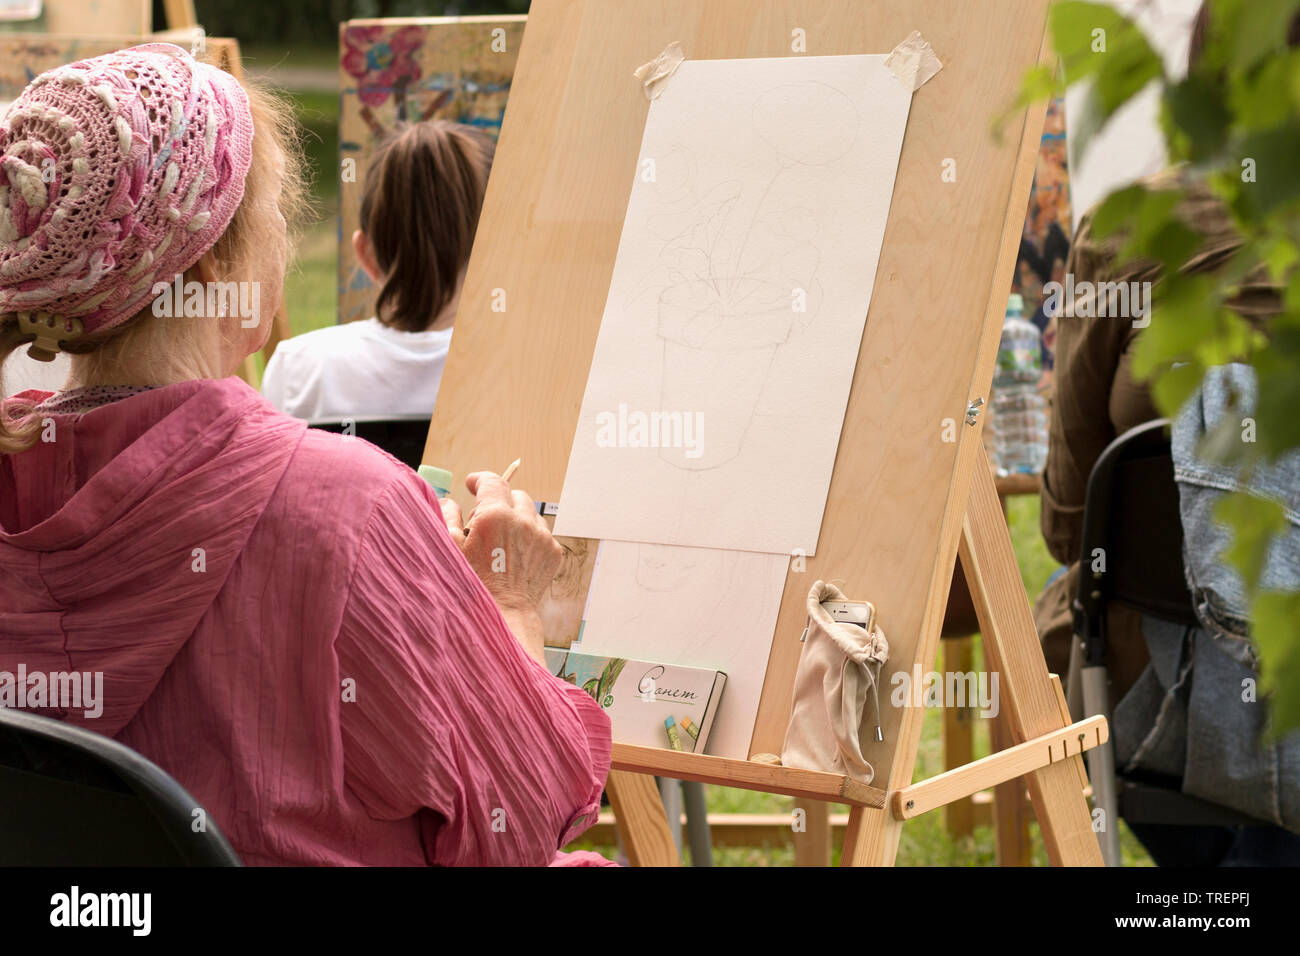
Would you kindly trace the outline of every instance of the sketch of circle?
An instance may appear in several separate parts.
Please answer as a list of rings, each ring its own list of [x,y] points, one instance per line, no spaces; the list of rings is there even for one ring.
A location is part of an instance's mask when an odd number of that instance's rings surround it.
[[[832,163],[847,153],[856,139],[861,120],[856,107],[846,94],[824,83],[802,82],[770,88],[758,97],[752,109],[755,129],[764,140],[777,151],[784,164],[824,165]]]

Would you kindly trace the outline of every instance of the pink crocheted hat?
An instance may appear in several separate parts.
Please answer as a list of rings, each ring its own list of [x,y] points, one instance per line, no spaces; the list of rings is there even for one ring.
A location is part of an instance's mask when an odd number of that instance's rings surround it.
[[[155,281],[168,282],[194,264],[223,234],[242,198],[251,158],[253,127],[247,96],[235,78],[168,43],[151,43],[64,66],[35,77],[0,121],[0,320],[16,314],[21,332],[35,336],[32,357],[51,359],[59,344],[123,323],[150,304]]]

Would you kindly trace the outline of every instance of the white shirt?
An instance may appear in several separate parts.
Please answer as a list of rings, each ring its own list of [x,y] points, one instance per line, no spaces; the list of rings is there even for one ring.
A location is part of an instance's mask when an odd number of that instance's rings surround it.
[[[315,330],[280,342],[266,368],[261,385],[262,394],[282,412],[315,423],[373,419],[429,418],[434,408],[453,329],[417,332],[398,331],[372,318]]]
[[[63,388],[71,369],[71,360],[69,354],[60,351],[53,362],[42,362],[28,357],[28,345],[20,345],[3,364],[2,376],[5,398],[29,389],[57,392]]]

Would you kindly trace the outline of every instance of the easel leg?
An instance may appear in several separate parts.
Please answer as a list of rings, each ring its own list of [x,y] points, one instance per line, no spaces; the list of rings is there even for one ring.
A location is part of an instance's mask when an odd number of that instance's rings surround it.
[[[687,841],[691,851],[691,866],[696,867],[713,867],[712,837],[708,819],[706,797],[703,783],[691,781],[680,781],[687,828]]]
[[[1029,834],[1029,814],[1024,797],[1026,783],[1024,778],[1016,778],[994,787],[994,815],[996,850],[996,858],[999,866],[1030,866],[1032,861],[1031,844]],[[989,722],[990,752],[997,752],[1012,746],[1014,742],[1004,714],[1000,715]]]
[[[632,866],[680,866],[680,857],[673,839],[654,778],[644,774],[611,770],[607,780],[607,792],[614,812],[616,825],[624,849]]]
[[[973,740],[974,708],[950,706],[943,710],[943,730],[944,770],[965,765],[974,759]],[[942,640],[943,668],[948,673],[967,673],[973,670],[973,639],[969,637],[956,637]],[[969,796],[948,804],[944,809],[947,832],[953,839],[970,835],[974,826],[974,802]]]
[[[888,810],[857,807],[851,807],[840,860],[840,866],[892,866],[895,861],[901,829],[901,822],[895,819]]]
[[[801,799],[796,801],[797,807],[805,811],[805,829],[801,831],[796,830],[793,836],[796,866],[826,867],[830,865],[831,847],[830,805],[825,802]]]
[[[682,816],[683,804],[681,782],[675,779],[666,777],[656,777],[656,782],[670,834],[673,840],[679,859],[682,851]]]
[[[982,454],[976,466],[960,544],[960,556],[979,619],[988,670],[999,675],[1000,706],[1016,742],[1064,727],[1056,692],[1048,674],[987,458]],[[1102,865],[1101,853],[1074,761],[1063,760],[1028,775],[1030,793],[1050,861],[1055,865]]]

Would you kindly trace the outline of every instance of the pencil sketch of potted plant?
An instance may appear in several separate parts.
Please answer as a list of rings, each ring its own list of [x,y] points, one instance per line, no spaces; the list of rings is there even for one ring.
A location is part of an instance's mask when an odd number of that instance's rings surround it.
[[[663,349],[661,408],[700,413],[710,436],[692,459],[676,448],[660,448],[660,457],[679,468],[697,471],[718,467],[739,455],[773,361],[796,327],[805,328],[821,307],[822,289],[816,277],[821,255],[817,244],[821,213],[834,201],[833,180],[825,169],[847,154],[856,139],[861,123],[857,109],[846,95],[827,84],[808,82],[774,87],[757,96],[751,118],[757,141],[766,148],[749,165],[756,173],[747,182],[729,181],[716,184],[691,200],[661,252],[670,280],[658,293],[658,330]]]

